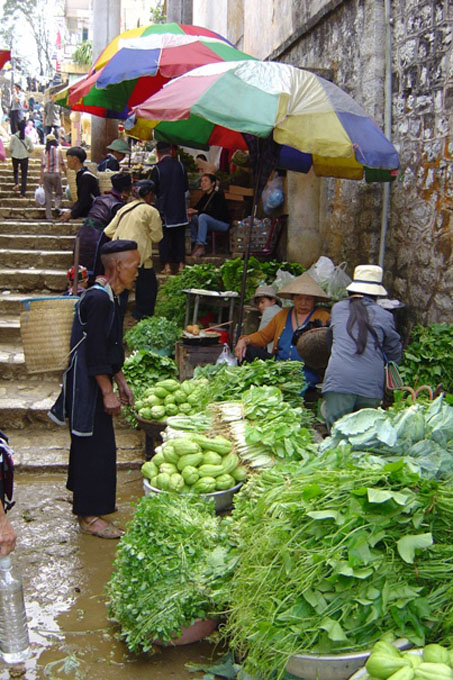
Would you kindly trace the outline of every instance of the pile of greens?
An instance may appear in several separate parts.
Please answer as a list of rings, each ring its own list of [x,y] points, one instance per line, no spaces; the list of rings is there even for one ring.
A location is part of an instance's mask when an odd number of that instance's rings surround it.
[[[195,288],[207,290],[221,290],[221,286],[218,274],[214,265],[210,264],[198,264],[186,268],[178,275],[173,277],[169,277],[165,283],[159,287],[155,310],[155,314],[161,317],[165,317],[173,320],[181,329],[184,325],[186,296],[182,291],[185,289]]]
[[[175,343],[181,338],[181,331],[180,327],[176,322],[166,318],[157,316],[152,317],[145,317],[127,331],[124,336],[125,341],[131,350],[164,350],[171,354],[174,354]]]
[[[393,460],[404,456],[424,476],[431,478],[447,478],[453,474],[453,407],[447,404],[442,395],[432,402],[415,404],[406,408],[386,411],[379,409],[364,409],[344,416],[335,422],[331,430],[331,436],[325,439],[320,448],[321,452],[341,446],[350,446],[356,457],[363,458],[367,453],[368,464],[385,464],[386,460]],[[379,454],[386,457],[381,462],[375,454]]]
[[[252,477],[236,497],[232,528],[236,539],[238,561],[232,581],[228,584],[229,614],[224,630],[233,650],[246,659],[245,670],[262,678],[282,678],[289,657],[297,653],[334,653],[368,648],[385,633],[391,632],[397,637],[406,637],[416,645],[424,645],[425,639],[450,641],[453,637],[453,587],[451,583],[451,565],[453,561],[453,491],[450,484],[424,480],[412,473],[402,460],[375,471],[356,464],[345,453],[333,468],[326,469],[316,460],[312,466],[299,463],[281,463]]]
[[[453,393],[453,324],[434,323],[426,327],[416,324],[411,333],[411,340],[407,349],[404,353],[403,360],[400,371],[406,385],[417,387],[423,384],[434,386],[441,382],[447,392]]]
[[[113,573],[108,586],[110,616],[120,625],[122,634],[129,649],[134,652],[153,650],[153,640],[170,641],[179,635],[181,626],[188,627],[197,619],[208,619],[214,610],[223,608],[222,592],[227,591],[227,583],[231,576],[233,565],[230,555],[228,520],[221,520],[215,516],[214,504],[199,500],[194,496],[180,496],[176,498],[170,494],[162,493],[144,497],[139,502],[136,513],[119,545]]]
[[[219,271],[223,284],[223,288],[226,290],[240,292],[241,288],[243,271],[243,259],[239,256],[238,258],[227,260],[220,266]],[[247,301],[252,297],[257,287],[262,283],[266,283],[266,275],[261,263],[257,258],[252,256],[248,259],[247,276],[247,281],[245,295]]]
[[[208,402],[224,401],[241,399],[243,392],[252,386],[276,386],[281,390],[285,402],[294,407],[301,406],[301,392],[305,386],[305,381],[302,362],[292,361],[281,361],[256,359],[250,363],[245,363],[240,366],[230,366],[226,364],[208,365],[196,368],[194,374],[196,378],[206,377],[209,381],[207,391],[209,398]]]

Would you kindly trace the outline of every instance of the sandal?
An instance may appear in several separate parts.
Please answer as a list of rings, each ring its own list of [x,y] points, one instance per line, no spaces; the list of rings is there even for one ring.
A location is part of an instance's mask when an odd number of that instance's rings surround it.
[[[81,533],[91,535],[102,538],[111,539],[119,539],[124,535],[124,531],[110,523],[107,522],[105,526],[97,529],[93,527],[94,523],[103,518],[96,516],[91,521],[86,521],[83,517],[79,517],[79,525]]]

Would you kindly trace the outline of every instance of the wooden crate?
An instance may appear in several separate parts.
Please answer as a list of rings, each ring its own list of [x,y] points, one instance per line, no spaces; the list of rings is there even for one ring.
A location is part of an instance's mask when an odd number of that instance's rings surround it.
[[[285,215],[277,218],[270,219],[266,222],[260,221],[260,224],[253,226],[251,235],[250,252],[257,255],[269,255],[273,253],[277,245],[280,234],[284,224]],[[236,221],[231,228],[229,233],[230,237],[230,250],[232,254],[242,254],[245,246],[246,231],[249,227],[244,224]]]
[[[229,185],[229,193],[242,196],[253,197],[254,190],[252,188],[244,187],[236,185]]]

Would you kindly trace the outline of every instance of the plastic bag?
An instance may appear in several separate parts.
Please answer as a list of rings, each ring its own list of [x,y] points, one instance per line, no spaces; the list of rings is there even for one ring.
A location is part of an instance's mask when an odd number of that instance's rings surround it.
[[[271,213],[282,205],[284,201],[283,182],[282,178],[275,174],[267,183],[262,193],[262,200],[264,212],[267,214]]]
[[[284,287],[294,280],[295,276],[289,272],[284,270],[279,269],[276,274],[276,278],[271,284],[277,293]],[[293,305],[293,300],[281,298],[282,307],[289,307]]]
[[[41,206],[44,206],[45,202],[45,193],[44,189],[42,185],[40,185],[36,188],[35,193],[35,195],[34,195],[36,203]]]
[[[223,349],[216,362],[216,364],[220,364],[225,363],[232,366],[237,366],[237,358],[233,356],[228,344],[224,343]]]
[[[335,267],[334,271],[329,281],[327,289],[327,293],[332,300],[337,301],[347,296],[346,288],[352,281],[349,275],[345,272],[346,262],[344,262]]]
[[[335,265],[331,259],[322,255],[307,271],[307,272],[321,287],[326,293],[330,279],[331,279],[335,269]]]

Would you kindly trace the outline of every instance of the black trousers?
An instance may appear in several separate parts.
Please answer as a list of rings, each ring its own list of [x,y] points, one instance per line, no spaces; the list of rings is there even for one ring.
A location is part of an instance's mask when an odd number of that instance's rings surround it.
[[[154,268],[147,269],[140,267],[138,272],[138,276],[136,281],[135,296],[135,306],[132,314],[135,319],[139,320],[144,317],[153,315],[157,296],[158,284]]]
[[[28,171],[28,164],[29,160],[27,156],[27,158],[19,159],[12,157],[13,168],[14,182],[16,186],[20,182],[18,181],[19,171],[19,165],[21,172],[21,187],[20,191],[21,195],[25,196],[26,192],[26,188]]]
[[[175,227],[169,227],[163,226],[163,237],[159,244],[160,259],[162,264],[177,263],[185,263],[185,237],[186,225],[183,226]]]
[[[105,413],[102,396],[99,390],[96,405],[94,431],[92,437],[81,437],[71,434],[71,443],[68,472],[67,489],[73,492],[73,514],[80,516],[89,516],[109,514],[115,511],[116,485],[116,447],[112,416]]]
[[[46,125],[45,127],[45,131],[46,135],[51,134],[52,130],[53,130],[57,141],[59,141],[59,138],[60,126],[56,125]]]

